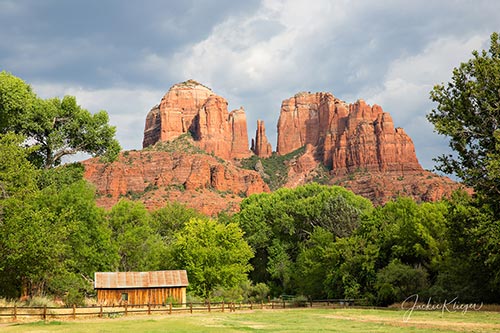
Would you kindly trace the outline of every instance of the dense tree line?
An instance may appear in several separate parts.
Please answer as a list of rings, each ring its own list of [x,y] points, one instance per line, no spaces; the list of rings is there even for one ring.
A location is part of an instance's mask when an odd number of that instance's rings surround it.
[[[245,232],[245,237],[256,253],[251,262],[255,270],[250,274],[254,282],[263,282],[269,285],[273,294],[301,294],[315,299],[330,298],[362,298],[373,304],[386,305],[402,300],[415,293],[435,299],[450,299],[457,296],[464,301],[498,302],[500,289],[498,272],[500,256],[500,223],[495,215],[466,193],[456,192],[452,198],[436,203],[418,203],[408,198],[399,198],[381,207],[373,208],[367,201],[340,187],[330,187],[311,184],[295,189],[282,189],[270,194],[255,195],[243,201],[241,212],[234,217]]]

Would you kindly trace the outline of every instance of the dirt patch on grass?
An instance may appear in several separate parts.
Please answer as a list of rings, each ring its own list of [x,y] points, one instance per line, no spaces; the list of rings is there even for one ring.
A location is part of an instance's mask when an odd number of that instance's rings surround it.
[[[378,316],[364,315],[358,316],[327,315],[323,317],[339,320],[346,320],[358,322],[365,322],[378,323],[391,326],[400,327],[410,327],[432,329],[445,329],[460,332],[469,332],[478,330],[482,332],[493,331],[500,331],[500,324],[482,323],[474,323],[457,321],[441,320],[435,320],[431,319],[427,320],[417,319],[412,319],[405,322],[402,317],[400,321],[393,318],[385,318]]]

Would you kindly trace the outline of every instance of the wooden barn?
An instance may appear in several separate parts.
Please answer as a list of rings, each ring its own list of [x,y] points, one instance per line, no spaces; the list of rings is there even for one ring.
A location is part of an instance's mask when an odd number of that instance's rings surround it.
[[[165,271],[137,272],[95,272],[94,286],[97,293],[98,304],[109,305],[127,304],[132,305],[159,304],[166,304],[170,300],[182,304],[186,303],[186,288],[188,284],[187,272],[184,270],[169,270]]]

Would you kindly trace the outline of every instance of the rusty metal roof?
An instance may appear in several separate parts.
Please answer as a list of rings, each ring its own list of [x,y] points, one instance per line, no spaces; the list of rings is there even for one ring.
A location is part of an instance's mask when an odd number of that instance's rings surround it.
[[[166,270],[164,271],[136,272],[96,272],[94,281],[95,289],[110,289],[133,288],[143,288],[166,287],[184,287],[188,285],[187,271],[183,270]]]

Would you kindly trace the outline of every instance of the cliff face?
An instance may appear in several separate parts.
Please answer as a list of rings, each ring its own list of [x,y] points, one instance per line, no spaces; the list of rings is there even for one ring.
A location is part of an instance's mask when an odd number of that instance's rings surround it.
[[[422,168],[417,160],[412,139],[400,128],[394,128],[392,117],[377,105],[369,106],[363,100],[359,100],[353,104],[348,104],[336,98],[330,93],[301,93],[287,100],[283,101],[278,126],[278,137],[277,154],[285,155],[307,144],[314,146],[315,157],[320,161],[336,175],[350,173],[360,169],[372,172],[397,171],[421,171]]]
[[[215,94],[208,88],[194,81],[190,80],[173,86],[162,99],[160,104],[152,108],[146,118],[144,133],[143,147],[145,148],[159,142],[170,141],[188,132],[192,134],[196,145],[202,149],[219,157],[225,159],[245,158],[250,156],[245,112],[242,108],[229,113],[227,107],[228,103],[225,99]]]
[[[240,169],[228,163],[220,163],[217,158],[206,154],[186,153],[181,151],[175,152],[151,151],[131,151],[120,154],[118,160],[110,164],[102,163],[95,158],[84,161],[85,172],[84,177],[95,185],[99,196],[98,204],[105,207],[112,207],[120,198],[125,197],[143,201],[148,208],[158,208],[164,205],[166,201],[178,201],[209,215],[224,211],[233,212],[237,210],[243,197],[256,193],[269,192],[269,188],[255,171]]]

